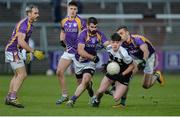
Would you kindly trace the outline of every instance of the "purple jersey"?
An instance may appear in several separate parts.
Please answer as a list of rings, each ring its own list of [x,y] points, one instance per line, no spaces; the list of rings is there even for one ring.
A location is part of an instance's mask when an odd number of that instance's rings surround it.
[[[65,40],[67,52],[72,53],[74,53],[74,55],[77,51],[78,36],[79,32],[85,28],[86,28],[86,24],[84,20],[83,20],[78,16],[76,16],[74,20],[70,20],[69,17],[64,18],[61,22],[61,26],[65,33]]]
[[[128,53],[135,59],[143,59],[143,53],[141,49],[140,48],[141,45],[146,43],[148,47],[149,53],[149,58],[155,51],[155,50],[153,46],[149,40],[143,36],[139,35],[131,35],[131,41],[129,42],[123,42],[122,45],[126,50],[127,48]]]
[[[107,40],[106,36],[102,32],[97,30],[96,34],[92,35],[88,32],[88,29],[83,30],[80,34],[78,39],[78,43],[83,44],[85,44],[85,48],[84,48],[86,52],[92,55],[96,55],[97,54],[96,50],[97,52],[96,48],[98,44],[104,44]],[[77,54],[75,56],[78,61],[79,61],[80,56],[81,55]],[[86,60],[82,61],[81,59],[81,62],[87,62],[90,60]]]
[[[26,34],[25,41],[28,43],[30,37],[32,33],[32,30],[33,26],[29,21],[28,17],[27,17],[23,19],[16,24],[16,26],[13,31],[12,35],[7,44],[5,50],[6,51],[14,52],[20,50],[18,49],[22,49],[18,43],[18,39],[17,36],[18,32],[24,33]]]

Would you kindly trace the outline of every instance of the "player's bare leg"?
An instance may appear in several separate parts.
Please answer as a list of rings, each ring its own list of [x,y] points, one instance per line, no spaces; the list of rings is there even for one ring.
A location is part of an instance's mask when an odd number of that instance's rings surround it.
[[[161,85],[164,85],[164,79],[160,71],[157,71],[153,74],[144,74],[144,77],[143,88],[147,89],[153,86],[157,80]]]
[[[11,94],[13,91],[13,87],[14,81],[17,76],[17,73],[15,72],[13,77],[10,82],[9,89],[8,93],[5,99],[5,104],[8,105],[9,105],[10,98]]]
[[[21,87],[23,82],[27,76],[27,74],[25,66],[16,70],[17,76],[14,81],[13,90],[14,92],[18,92],[19,88]]]
[[[15,74],[11,80],[10,82],[9,91],[8,91],[10,94],[13,90],[13,85],[15,81],[14,81],[17,76],[17,75],[16,71]]]
[[[152,79],[152,76],[154,75],[150,74],[144,74],[143,88],[148,89],[149,88],[154,84],[155,80]]]
[[[92,75],[88,73],[84,73],[83,76],[82,82],[81,83],[77,88],[75,92],[74,96],[72,96],[70,100],[67,102],[67,106],[72,107],[73,107],[73,105],[78,97],[83,93],[89,84],[90,80],[91,82],[92,76]]]
[[[60,104],[66,101],[68,101],[68,96],[66,83],[64,75],[65,71],[69,66],[72,62],[72,60],[69,60],[61,58],[59,61],[56,73],[57,75],[57,79],[58,77],[60,88],[61,88],[62,96],[56,103],[56,104]]]
[[[103,95],[103,94],[108,88],[112,83],[113,81],[109,79],[105,76],[101,82],[101,83],[95,95],[96,96],[93,96],[92,102],[91,102],[93,107],[99,107],[100,101]]]
[[[10,86],[8,96],[6,98],[5,104],[14,106],[20,108],[24,108],[24,106],[19,102],[17,98],[17,94],[19,90],[22,85],[24,80],[27,76],[26,70],[24,66],[15,70],[15,74],[13,78],[10,83]]]
[[[120,99],[120,97],[123,102],[125,100],[122,100],[124,97],[125,99],[128,91],[128,86],[120,83],[118,82],[116,82],[116,89],[113,95],[115,101],[118,102],[119,102]],[[115,108],[122,108],[120,107],[124,108],[125,106],[124,102],[123,104],[119,103],[117,103],[117,104],[112,107]]]

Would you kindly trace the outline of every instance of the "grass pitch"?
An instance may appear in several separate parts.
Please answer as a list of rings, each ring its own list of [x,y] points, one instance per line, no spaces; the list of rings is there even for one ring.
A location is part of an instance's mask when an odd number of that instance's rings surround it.
[[[25,105],[25,109],[21,109],[5,105],[4,103],[4,99],[8,90],[9,84],[10,78],[11,80],[11,75],[0,75],[0,116],[12,116],[10,115],[19,116],[23,115],[26,116],[55,116],[53,115],[60,116],[114,116],[133,115],[138,116],[142,115],[147,116],[167,116],[165,115],[171,116],[175,116],[180,115],[180,75],[171,75],[165,74],[166,82],[165,87],[161,87],[157,82],[152,88],[148,89],[144,89],[141,87],[142,79],[142,75],[135,75],[132,81],[131,80],[130,88],[127,101],[127,107],[124,109],[117,109],[111,108],[114,102],[112,97],[108,95],[104,95],[102,99],[101,104],[99,108],[93,108],[88,104],[89,100],[88,96],[87,91],[82,94],[75,104],[74,108],[68,108],[65,104],[59,105],[54,104],[60,96],[58,81],[55,76],[36,75],[28,76],[23,85],[18,95],[20,97],[20,101]],[[66,76],[67,79],[69,95],[72,96],[75,90],[76,86],[76,79],[72,76]],[[97,89],[103,76],[100,74],[96,74],[93,79],[94,85],[93,85],[95,90]]]

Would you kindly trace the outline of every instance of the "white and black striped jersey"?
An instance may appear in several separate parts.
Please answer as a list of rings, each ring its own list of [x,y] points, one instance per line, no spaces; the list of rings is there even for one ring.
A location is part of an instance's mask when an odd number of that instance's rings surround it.
[[[121,69],[120,72],[122,72],[128,68],[128,67],[133,61],[132,57],[128,54],[127,50],[121,46],[119,47],[118,51],[114,52],[111,45],[109,45],[109,47],[108,45],[106,49],[108,52],[110,61],[115,61],[119,63]]]

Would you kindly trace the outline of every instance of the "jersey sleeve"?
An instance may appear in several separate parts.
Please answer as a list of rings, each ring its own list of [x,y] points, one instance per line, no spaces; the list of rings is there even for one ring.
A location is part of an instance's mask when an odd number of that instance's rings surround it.
[[[145,44],[145,40],[144,42],[141,38],[137,38],[136,37],[135,42],[138,46]]]
[[[61,20],[60,25],[62,30],[64,31],[64,24],[66,23],[67,19],[68,18],[65,18]]]
[[[107,40],[108,42],[108,40],[103,32],[101,32],[102,43],[104,44]]]
[[[120,51],[123,57],[123,61],[127,64],[131,64],[133,61],[132,57],[130,56],[125,48],[121,47],[120,46]]]

